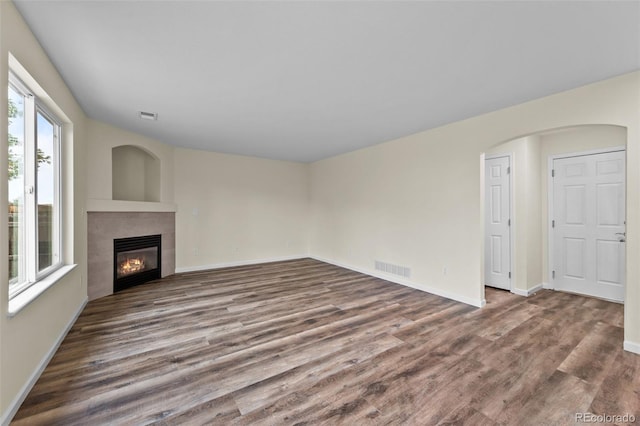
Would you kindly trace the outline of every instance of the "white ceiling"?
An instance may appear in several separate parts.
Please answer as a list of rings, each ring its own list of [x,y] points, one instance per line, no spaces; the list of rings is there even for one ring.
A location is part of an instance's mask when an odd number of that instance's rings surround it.
[[[17,6],[88,116],[178,146],[261,157],[308,162],[329,157],[621,74],[640,69],[640,2],[505,2],[409,2],[323,1],[319,2],[107,1],[57,1],[16,1]],[[142,121],[136,116],[139,110],[159,113],[158,122]]]

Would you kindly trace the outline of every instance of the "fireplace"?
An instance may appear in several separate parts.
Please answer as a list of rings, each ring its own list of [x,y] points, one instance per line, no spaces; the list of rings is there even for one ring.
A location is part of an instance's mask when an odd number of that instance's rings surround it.
[[[114,260],[113,291],[115,292],[140,284],[157,279],[161,278],[161,235],[144,236],[118,239],[114,239]]]

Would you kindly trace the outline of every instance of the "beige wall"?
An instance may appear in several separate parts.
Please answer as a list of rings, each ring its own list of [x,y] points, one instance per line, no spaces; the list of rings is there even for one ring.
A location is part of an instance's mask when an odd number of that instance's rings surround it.
[[[66,224],[64,258],[66,263],[78,263],[77,267],[13,317],[8,318],[8,285],[6,273],[0,277],[0,420],[4,420],[11,406],[37,370],[86,299],[87,295],[86,278],[86,218],[84,214],[86,162],[86,138],[85,117],[83,112],[11,2],[0,1],[0,79],[6,83],[8,76],[8,58],[9,52],[28,71],[46,93],[64,113],[72,124],[63,124],[63,159],[68,166],[63,171],[64,206],[66,213]],[[6,101],[0,103],[0,128],[7,129]],[[7,244],[0,244],[0,257],[3,263],[2,271],[6,271]],[[3,130],[0,134],[0,151],[7,152],[7,132]],[[0,199],[7,200],[7,186],[4,179],[0,187]],[[0,98],[7,99],[7,83],[0,85]],[[7,223],[7,209],[0,209],[0,223]],[[7,241],[7,227],[0,227],[0,241]],[[0,160],[0,170],[7,170],[6,155],[1,155]]]
[[[176,148],[175,153],[175,201],[178,206],[176,217],[176,271],[203,267],[230,264],[256,260],[292,257],[307,254],[308,202],[308,164],[286,162]]]
[[[479,216],[479,151],[476,138],[466,132],[467,122],[456,126],[448,126],[311,164],[311,190],[313,219],[310,249],[312,255],[340,264],[374,273],[374,260],[410,267],[412,271],[410,282],[416,287],[479,305],[483,297],[479,283],[481,235]]]
[[[628,174],[627,178],[628,260],[640,256],[639,202],[640,134],[640,71],[466,120],[311,164],[311,198],[312,220],[310,251],[312,255],[375,274],[374,259],[411,267],[413,272],[410,282],[414,286],[452,295],[458,299],[480,304],[483,298],[482,269],[483,204],[480,185],[481,154],[502,142],[555,129],[588,124],[608,124],[626,127]],[[627,262],[627,282],[625,320],[625,340],[640,343],[640,271],[637,262]],[[530,275],[526,282],[539,280],[533,267]],[[540,160],[542,165],[546,154],[541,151]]]
[[[524,191],[527,195],[530,201],[529,205],[531,208],[526,211],[526,220],[528,231],[527,237],[532,248],[527,250],[527,290],[534,289],[543,283],[542,266],[542,257],[539,249],[541,245],[542,235],[544,229],[541,225],[541,209],[542,189],[540,186],[541,165],[542,161],[540,143],[540,138],[534,135],[527,138],[527,142],[526,146],[527,152],[527,178]]]
[[[118,173],[119,167],[112,168],[112,148],[124,145],[137,146],[151,153],[160,160],[161,202],[170,205],[168,211],[176,210],[176,270],[180,271],[240,263],[303,256],[308,254],[308,164],[287,162],[177,148],[94,120],[88,120],[89,143],[88,168],[88,197],[93,211],[144,211],[150,209],[149,203],[125,203],[109,202],[112,196],[113,185],[120,178],[112,176],[112,170]],[[137,153],[125,148],[123,158],[118,158],[127,170],[129,165],[142,163]],[[122,194],[125,199],[140,197],[144,188],[131,189],[132,193]],[[144,179],[140,167],[136,167],[140,173],[133,179]],[[123,176],[131,177],[126,170],[121,170]],[[108,202],[94,203],[97,199]]]

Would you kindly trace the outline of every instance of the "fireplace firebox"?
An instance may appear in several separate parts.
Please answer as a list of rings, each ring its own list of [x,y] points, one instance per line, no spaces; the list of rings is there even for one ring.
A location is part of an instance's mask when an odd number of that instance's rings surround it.
[[[118,239],[114,239],[114,270],[113,291],[115,292],[156,279],[161,278],[161,235],[150,235],[137,237]]]

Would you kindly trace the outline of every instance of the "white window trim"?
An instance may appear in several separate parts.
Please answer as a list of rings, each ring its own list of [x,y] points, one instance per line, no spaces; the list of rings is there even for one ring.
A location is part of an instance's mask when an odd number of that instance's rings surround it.
[[[38,113],[55,125],[54,130],[54,149],[55,153],[54,164],[54,176],[55,176],[53,213],[54,221],[58,224],[52,229],[53,235],[53,262],[50,266],[41,271],[36,271],[36,281],[44,278],[63,266],[62,245],[62,234],[61,229],[63,225],[62,217],[62,199],[61,194],[62,178],[61,171],[62,151],[61,142],[62,124],[58,118],[52,113],[36,98],[35,112],[36,110],[36,119]],[[35,218],[36,225],[35,230],[38,231],[37,218]],[[37,234],[35,241],[38,241]],[[36,174],[37,172],[37,164],[36,166]]]
[[[25,167],[25,188],[31,187],[35,190],[25,198],[25,206],[27,202],[34,207],[25,210],[25,223],[32,226],[26,226],[24,238],[27,245],[25,250],[26,274],[26,281],[8,290],[9,301],[8,316],[12,317],[32,301],[75,268],[75,264],[65,265],[63,259],[63,218],[61,189],[62,185],[62,133],[63,125],[61,121],[41,100],[34,96],[33,91],[15,74],[10,69],[8,83],[25,96],[24,111],[33,111],[33,114],[25,114],[25,142],[31,140],[35,143],[25,143],[25,158],[36,160],[36,126],[38,113],[54,124],[54,148],[55,152],[54,165],[55,184],[54,189],[54,208],[52,213],[56,224],[53,228],[55,246],[52,248],[54,255],[53,264],[39,272],[37,262],[39,254],[38,250],[37,193],[37,167]]]

